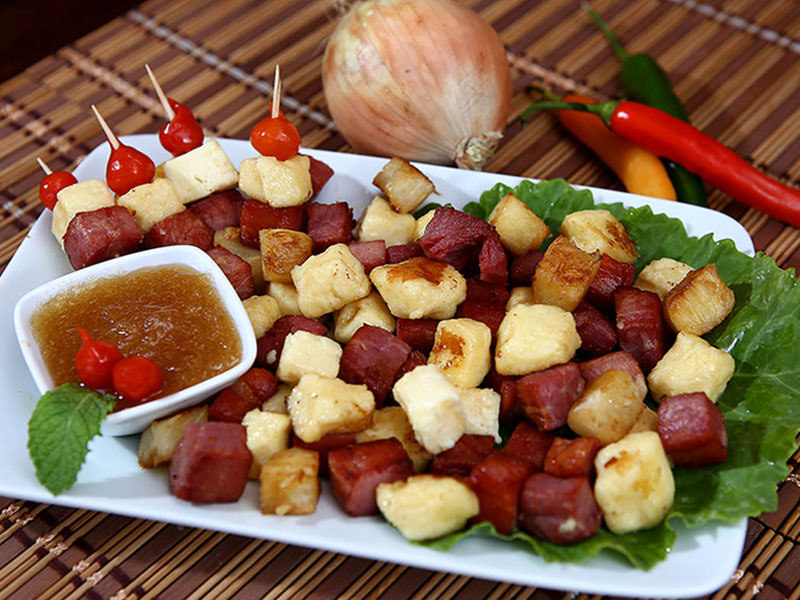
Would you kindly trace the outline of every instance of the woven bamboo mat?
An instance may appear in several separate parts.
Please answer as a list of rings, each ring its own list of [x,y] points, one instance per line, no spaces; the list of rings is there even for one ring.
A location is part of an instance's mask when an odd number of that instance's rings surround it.
[[[34,158],[40,156],[55,169],[72,169],[103,138],[88,108],[94,102],[118,133],[156,132],[163,121],[142,65],[150,63],[167,92],[192,108],[205,128],[217,136],[246,138],[253,123],[262,115],[276,61],[284,74],[284,113],[298,125],[306,146],[347,152],[348,147],[326,110],[320,77],[321,54],[342,2],[287,0],[151,0],[0,85],[0,265],[5,266],[40,211],[36,188],[42,176]],[[264,541],[93,512],[0,498],[0,598],[375,598],[583,598],[587,596],[473,579]],[[695,124],[777,178],[800,187],[800,4],[795,0],[595,0],[592,6],[605,16],[630,51],[649,51],[669,73]],[[619,66],[600,34],[581,14],[578,0],[465,0],[499,31],[512,65],[515,95],[505,142],[486,170],[543,178],[562,177],[573,183],[622,189],[615,176],[544,114],[523,129],[516,118],[532,99],[525,92],[531,82],[560,92],[576,90],[601,98],[620,97]],[[779,510],[751,520],[739,571],[713,598],[800,599],[800,453],[790,461],[791,475],[779,486]],[[755,244],[786,268],[800,266],[800,232],[711,190],[710,205],[744,224]]]

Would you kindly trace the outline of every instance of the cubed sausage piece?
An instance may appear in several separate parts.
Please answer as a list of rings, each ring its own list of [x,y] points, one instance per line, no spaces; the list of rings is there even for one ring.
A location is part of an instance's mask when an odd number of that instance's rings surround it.
[[[338,503],[348,515],[355,517],[377,514],[376,491],[378,485],[406,479],[414,474],[413,464],[402,444],[395,437],[355,444],[341,449],[331,450],[328,454],[328,466],[332,492]]]
[[[69,223],[63,239],[65,251],[71,265],[75,270],[135,251],[142,238],[142,234],[134,218],[126,208],[121,206],[111,206],[76,214]]]
[[[551,431],[566,424],[569,411],[571,407],[580,396],[585,386],[585,382],[577,364],[570,362],[526,375],[520,378],[517,383],[517,393],[518,401],[527,419],[542,431]]]
[[[242,207],[245,197],[237,190],[226,190],[224,191],[216,192],[192,204],[189,209],[197,214],[214,232],[228,227],[236,227],[240,226]]]
[[[508,264],[506,252],[501,243],[498,235],[494,234],[486,237],[483,242],[478,258],[480,274],[480,279],[486,282],[503,285],[504,286],[508,284]]]
[[[509,268],[509,276],[512,284],[515,285],[527,286],[531,285],[536,268],[544,255],[540,250],[531,250],[525,254],[515,258],[512,262]]]
[[[381,408],[395,380],[396,374],[405,362],[412,349],[407,343],[381,328],[369,325],[362,325],[344,347],[340,362],[339,377],[350,384],[366,384],[375,397],[376,408]]]
[[[261,406],[261,402],[257,401],[252,394],[243,394],[232,386],[230,386],[220,391],[214,398],[209,408],[208,415],[208,421],[215,421],[237,423],[241,423],[244,416],[248,412]]]
[[[490,386],[500,395],[501,399],[499,414],[499,423],[506,425],[516,422],[521,414],[517,399],[517,394],[516,383],[519,378],[514,376],[501,375],[492,367],[487,377]]]
[[[557,437],[553,442],[546,456],[544,467],[545,472],[561,478],[580,477],[587,477],[592,480],[595,473],[594,459],[601,446],[599,439],[592,437],[582,437],[571,439]]]
[[[490,329],[493,339],[495,338],[500,325],[506,314],[505,305],[486,301],[467,299],[458,306],[457,311],[457,317],[469,318],[483,323]]]
[[[217,422],[191,423],[186,426],[182,436],[175,449],[169,469],[170,487],[171,493],[182,500],[199,503],[236,502],[243,493],[252,461],[252,456],[246,444],[246,429],[241,424]]]
[[[427,354],[432,349],[435,339],[435,334],[439,321],[435,319],[414,319],[396,318],[396,336],[413,348]]]
[[[616,260],[607,255],[603,255],[600,262],[600,267],[587,292],[586,299],[593,305],[607,314],[613,314],[614,308],[614,294],[619,287],[633,286],[636,270],[635,265],[631,263],[623,263]]]
[[[410,243],[408,244],[402,244],[391,246],[386,249],[386,264],[396,264],[415,257],[424,256],[424,253],[420,245],[416,243]]]
[[[622,349],[630,353],[636,360],[644,373],[648,373],[663,356],[668,346],[668,335],[669,329],[663,317],[661,301],[656,293],[629,287],[618,288],[615,294],[616,327],[619,343]]]
[[[252,296],[254,292],[254,282],[251,265],[240,257],[221,247],[215,247],[207,250],[207,252],[223,272],[234,288],[239,298],[243,300]]]
[[[553,434],[545,433],[539,431],[535,428],[525,422],[520,422],[514,430],[508,441],[501,451],[509,453],[529,462],[536,471],[542,471],[544,465],[547,453],[555,437]]]
[[[277,370],[285,339],[290,334],[300,330],[323,336],[327,335],[327,327],[312,319],[299,315],[286,315],[279,318],[263,336],[257,340],[256,364],[272,371]]]
[[[275,394],[278,389],[278,380],[272,372],[262,368],[253,367],[244,373],[233,386],[241,395],[246,396],[252,395],[255,401],[259,403],[263,403]]]
[[[427,364],[427,358],[423,353],[416,349],[412,349],[403,365],[402,364],[395,375],[395,382],[407,373],[411,371],[418,366],[421,366]]]
[[[317,195],[328,180],[333,176],[334,172],[332,168],[326,163],[309,155],[304,155],[309,158],[309,173],[311,178],[312,190],[312,198]]]
[[[362,264],[367,274],[375,267],[386,264],[387,260],[387,248],[384,240],[373,240],[371,241],[360,241],[348,243],[348,247],[352,253]]]
[[[597,377],[608,370],[619,370],[629,373],[637,385],[644,386],[645,384],[644,376],[639,365],[633,356],[627,352],[623,351],[618,351],[594,359],[578,363],[582,375],[587,382]]]
[[[448,206],[444,206],[436,209],[433,217],[426,227],[425,232],[419,241],[427,257],[445,262],[460,270],[464,269],[470,261],[476,259],[485,238],[494,233],[494,229],[488,222]]]
[[[581,340],[581,349],[595,357],[610,353],[617,346],[617,336],[616,331],[609,318],[592,305],[584,301],[573,312],[577,330]]]
[[[583,540],[595,534],[600,526],[602,513],[594,498],[590,483],[587,477],[569,478],[559,478],[546,473],[535,473],[529,477],[523,486],[520,496],[518,525],[536,537],[556,543],[565,543]]]
[[[464,434],[453,447],[435,455],[429,468],[429,472],[437,475],[467,478],[473,467],[489,455],[494,450],[494,437],[489,435]]]
[[[356,433],[346,433],[344,434],[329,434],[324,436],[318,441],[309,443],[302,440],[295,434],[292,434],[292,447],[296,447],[316,451],[319,457],[319,475],[322,477],[327,477],[329,473],[328,458],[330,451],[347,447],[356,443]]]
[[[686,467],[703,467],[727,461],[727,435],[725,419],[719,408],[703,392],[678,395],[667,398],[660,405],[658,411],[658,429],[665,451],[677,466]]]
[[[470,521],[474,523],[490,521],[499,533],[506,535],[511,533],[517,523],[518,501],[521,488],[533,471],[533,467],[530,463],[511,454],[500,452],[493,452],[474,467],[469,476],[470,487],[479,498],[480,513]]]
[[[466,279],[467,285],[466,300],[470,300],[486,302],[496,304],[504,307],[509,300],[510,294],[505,285],[487,282],[474,277]]]
[[[246,245],[255,248],[260,248],[259,235],[259,229],[289,229],[304,232],[306,224],[306,210],[304,205],[288,207],[273,207],[265,203],[251,199],[247,199],[242,206],[240,227],[239,231],[241,242]]]
[[[214,231],[194,212],[188,210],[184,211],[174,214],[156,223],[146,235],[144,239],[144,248],[151,248],[186,244],[195,246],[207,251],[212,248]]]
[[[307,205],[307,233],[312,238],[313,244],[312,248],[314,253],[320,253],[330,246],[337,243],[348,243],[352,241],[352,235],[353,221],[352,210],[346,202],[339,202],[331,204],[324,204],[312,202]]]

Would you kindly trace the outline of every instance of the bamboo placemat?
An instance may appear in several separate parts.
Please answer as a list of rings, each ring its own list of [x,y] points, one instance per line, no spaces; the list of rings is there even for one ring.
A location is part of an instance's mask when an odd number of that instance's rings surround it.
[[[103,138],[88,108],[94,102],[118,133],[156,132],[163,120],[142,65],[150,63],[167,92],[192,108],[204,127],[214,135],[246,139],[254,122],[262,115],[276,61],[284,72],[284,113],[298,125],[306,146],[347,152],[348,147],[326,110],[320,77],[321,52],[344,2],[288,0],[151,0],[0,85],[0,268],[5,266],[41,209],[36,192],[41,175],[34,157],[41,156],[55,169],[73,169]],[[467,578],[270,542],[94,512],[0,498],[0,598],[376,598],[587,598],[581,595]],[[604,15],[629,50],[650,52],[668,72],[695,124],[774,176],[797,187],[800,182],[800,7],[796,0],[594,0],[593,7]],[[576,90],[602,99],[620,97],[619,64],[598,31],[581,13],[578,0],[464,0],[496,28],[506,47],[514,79],[513,109],[504,143],[486,170],[543,178],[563,177],[572,183],[623,189],[612,173],[546,115],[538,116],[524,129],[516,118],[532,99],[525,91],[531,82],[561,92]],[[800,598],[800,453],[790,460],[791,475],[778,487],[779,510],[751,520],[739,570],[713,598]],[[800,266],[800,232],[711,190],[710,205],[744,224],[756,245],[785,268]]]

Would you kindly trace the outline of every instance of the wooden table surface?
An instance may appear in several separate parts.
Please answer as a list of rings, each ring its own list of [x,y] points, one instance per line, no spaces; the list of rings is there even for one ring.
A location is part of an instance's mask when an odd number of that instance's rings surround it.
[[[284,74],[285,113],[300,128],[305,146],[345,152],[350,149],[330,118],[321,86],[320,65],[325,42],[340,14],[343,2],[286,0],[150,0],[0,83],[0,265],[5,266],[41,211],[36,189],[42,176],[34,159],[39,155],[55,169],[73,169],[103,138],[88,108],[94,102],[119,134],[156,132],[163,119],[142,65],[149,62],[170,94],[191,108],[212,135],[245,139],[262,112],[276,62]],[[545,590],[374,561],[268,541],[11,498],[0,498],[0,598],[301,598],[589,598],[566,590]],[[650,52],[666,70],[695,124],[777,179],[800,187],[800,5],[796,0],[596,0],[592,6],[605,16],[629,50]],[[601,99],[620,97],[619,64],[594,26],[584,17],[576,0],[463,0],[496,28],[506,48],[514,83],[513,105],[504,142],[486,170],[539,178],[563,177],[572,183],[622,190],[617,177],[546,114],[524,129],[516,118],[531,101],[531,83],[561,93],[576,90]],[[790,474],[778,487],[778,510],[750,519],[739,570],[712,598],[800,598],[800,460],[797,452],[789,462]],[[800,267],[800,232],[709,187],[710,206],[731,216],[746,228],[756,246],[784,268]]]

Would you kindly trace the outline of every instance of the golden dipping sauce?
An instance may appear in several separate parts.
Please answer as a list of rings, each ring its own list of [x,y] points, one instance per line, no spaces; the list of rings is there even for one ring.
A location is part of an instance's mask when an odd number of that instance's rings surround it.
[[[183,265],[175,264],[140,269],[122,276],[102,278],[59,295],[38,310],[32,317],[32,329],[46,366],[56,386],[78,380],[74,365],[74,356],[81,344],[76,327],[83,327],[96,339],[109,341],[117,345],[124,356],[141,355],[154,360],[162,370],[163,386],[157,397],[163,397],[200,382],[229,369],[241,360],[242,352],[241,342],[233,321],[209,278],[205,275]]]

